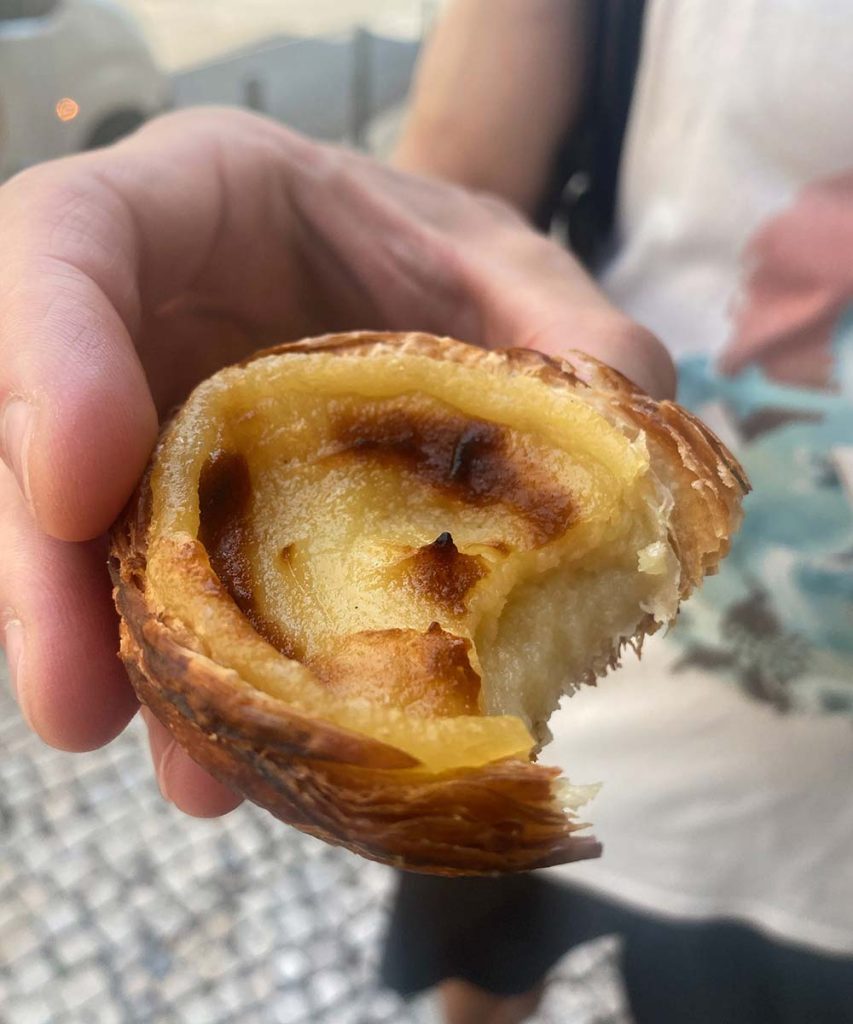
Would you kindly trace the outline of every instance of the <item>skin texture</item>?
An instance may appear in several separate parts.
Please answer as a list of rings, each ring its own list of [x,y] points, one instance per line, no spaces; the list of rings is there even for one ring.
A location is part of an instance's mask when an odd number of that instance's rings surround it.
[[[517,213],[496,199],[392,170],[361,156],[321,146],[254,115],[209,109],[162,117],[115,147],[50,163],[23,173],[0,188],[0,447],[5,465],[0,470],[0,625],[13,624],[5,636],[22,712],[45,741],[66,750],[87,750],[107,742],[122,730],[138,707],[116,653],[117,623],[110,603],[103,536],[141,476],[162,418],[201,378],[267,344],[343,328],[419,328],[489,346],[537,347],[548,353],[579,347],[622,370],[652,393],[663,397],[673,388],[671,361],[653,337],[614,310],[569,255],[531,230]],[[163,792],[189,813],[214,815],[235,805],[236,797],[197,768],[154,723],[151,744]]]
[[[544,983],[527,992],[516,996],[499,996],[461,979],[453,978],[441,984],[441,1005],[446,1024],[519,1024],[530,1016],[537,1008],[544,990]]]

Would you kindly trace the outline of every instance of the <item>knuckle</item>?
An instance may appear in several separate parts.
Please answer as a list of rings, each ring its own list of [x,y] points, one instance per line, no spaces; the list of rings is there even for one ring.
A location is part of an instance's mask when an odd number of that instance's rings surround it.
[[[613,326],[614,338],[625,346],[633,349],[650,352],[663,349],[662,344],[653,332],[641,324],[620,314],[617,323]]]
[[[675,368],[668,350],[652,331],[642,325],[620,315],[620,324],[614,328],[612,336],[612,345],[617,361],[624,365],[630,377],[652,394],[665,397],[674,393],[676,376]]]
[[[147,145],[155,138],[176,138],[183,141],[189,136],[194,142],[203,135],[211,145],[219,146],[224,138],[234,145],[251,144],[252,140],[264,142],[273,139],[279,147],[319,149],[323,147],[294,129],[263,115],[251,111],[222,106],[210,105],[166,112],[148,120],[133,134],[115,144],[115,148],[131,147],[141,143]]]

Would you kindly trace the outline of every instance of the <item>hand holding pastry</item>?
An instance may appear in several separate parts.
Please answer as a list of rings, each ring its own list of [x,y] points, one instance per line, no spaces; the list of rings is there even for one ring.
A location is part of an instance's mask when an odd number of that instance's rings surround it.
[[[24,715],[46,741],[66,749],[86,749],[106,742],[124,727],[138,705],[116,656],[117,633],[103,538],[142,475],[162,421],[200,379],[266,345],[340,329],[422,329],[492,347],[532,347],[554,355],[578,348],[621,370],[653,394],[665,395],[673,388],[670,360],[655,340],[611,307],[570,256],[534,232],[519,215],[491,198],[395,172],[361,156],[310,142],[270,122],[247,114],[206,110],[163,117],[114,147],[37,167],[0,188],[0,406],[2,410],[0,486],[0,608],[10,666]],[[219,813],[238,799],[194,764],[158,723],[152,723],[152,743],[163,789],[178,805],[195,814]]]

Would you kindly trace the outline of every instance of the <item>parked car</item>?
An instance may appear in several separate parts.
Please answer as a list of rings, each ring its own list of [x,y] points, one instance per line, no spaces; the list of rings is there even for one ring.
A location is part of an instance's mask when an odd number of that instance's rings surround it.
[[[0,180],[41,160],[107,144],[135,129],[145,120],[171,104],[170,80],[157,66],[135,21],[124,11],[106,0],[0,0]]]

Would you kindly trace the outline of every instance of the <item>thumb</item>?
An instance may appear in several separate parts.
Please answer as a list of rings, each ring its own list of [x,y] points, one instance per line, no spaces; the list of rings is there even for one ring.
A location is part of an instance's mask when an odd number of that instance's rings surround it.
[[[672,398],[675,391],[676,373],[670,354],[653,333],[618,310],[573,256],[550,241],[529,230],[517,236],[512,260],[500,258],[478,266],[469,276],[476,295],[483,335],[482,342],[490,347],[517,347],[534,349],[556,358],[564,357],[573,350],[579,350],[614,368],[655,398]]]
[[[566,357],[573,349],[592,356],[618,371],[648,394],[657,399],[671,399],[675,395],[676,371],[669,353],[658,339],[644,327],[612,309],[602,313],[582,312],[573,307],[555,309],[550,302],[547,308],[524,310],[525,326],[521,328],[519,341],[513,343],[516,347],[531,348],[558,359]]]

